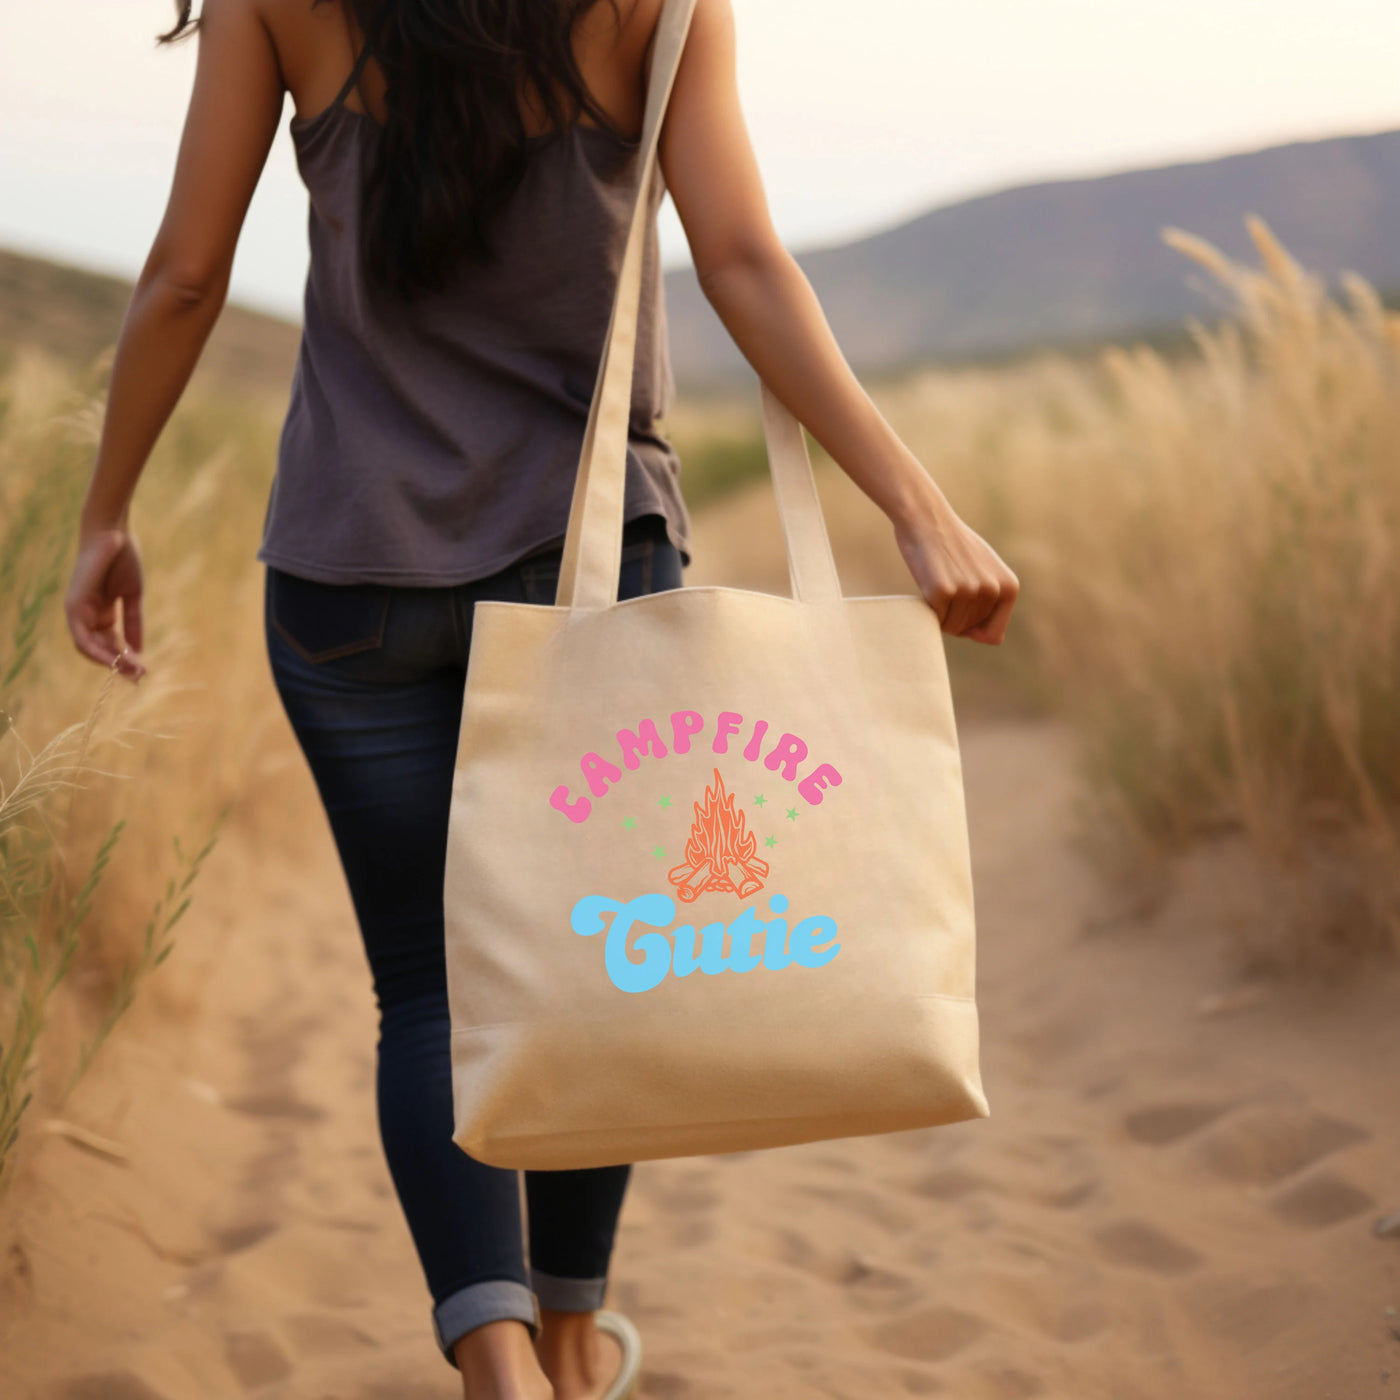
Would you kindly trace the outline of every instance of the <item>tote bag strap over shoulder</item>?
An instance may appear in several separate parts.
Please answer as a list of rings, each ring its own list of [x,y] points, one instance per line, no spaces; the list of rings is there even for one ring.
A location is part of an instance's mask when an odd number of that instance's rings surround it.
[[[582,448],[563,550],[555,605],[582,612],[616,604],[622,547],[626,457],[646,229],[650,213],[649,189],[656,174],[660,128],[697,0],[665,0],[653,42],[636,194],[625,252]],[[792,598],[805,603],[840,602],[842,594],[801,425],[765,384],[761,384],[764,426],[770,466],[788,556]]]

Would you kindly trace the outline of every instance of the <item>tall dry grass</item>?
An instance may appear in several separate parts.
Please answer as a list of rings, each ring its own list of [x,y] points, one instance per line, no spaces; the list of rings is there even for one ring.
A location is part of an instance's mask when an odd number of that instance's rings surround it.
[[[60,606],[72,563],[77,517],[101,420],[106,357],[78,369],[38,352],[12,354],[0,378],[0,1183],[8,1183],[23,1152],[27,1122],[66,1126],[55,1116],[139,996],[163,1015],[188,1015],[198,1004],[201,958],[172,958],[176,929],[197,893],[195,884],[230,812],[244,828],[256,824],[264,781],[287,763],[272,695],[261,656],[254,546],[275,444],[276,407],[197,389],[177,413],[146,470],[132,514],[146,569],[147,674],[137,687],[77,655]]]
[[[1344,276],[1337,296],[1295,262],[1261,221],[1249,221],[1260,265],[1235,264],[1204,241],[1171,229],[1166,240],[1232,294],[1236,314],[1218,326],[1192,325],[1193,352],[1168,358],[1146,347],[1113,347],[1092,358],[1047,357],[994,371],[929,371],[877,394],[888,416],[971,522],[1002,550],[1025,588],[1005,658],[974,660],[1070,718],[1079,732],[1095,798],[1089,815],[1098,848],[1140,880],[1206,836],[1243,844],[1250,859],[1236,866],[1250,963],[1316,967],[1371,950],[1400,951],[1400,322],[1360,277]],[[911,585],[882,541],[880,587],[907,592]],[[828,473],[823,486],[835,503],[851,493]]]

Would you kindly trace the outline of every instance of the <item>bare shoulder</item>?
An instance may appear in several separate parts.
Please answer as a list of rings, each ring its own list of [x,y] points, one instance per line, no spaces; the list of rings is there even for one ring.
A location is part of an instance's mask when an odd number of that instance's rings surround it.
[[[341,0],[320,0],[320,4],[308,0],[238,0],[256,13],[265,23],[283,25],[300,21],[323,22],[328,19],[341,22]],[[211,1],[205,0],[206,5]]]
[[[265,40],[275,40],[276,32],[270,12],[289,8],[284,0],[203,0],[199,11],[198,31],[202,37],[219,41],[227,37],[240,36],[247,38],[259,36]]]
[[[349,47],[352,28],[352,10],[344,0],[269,0],[224,0],[224,3],[238,3],[256,15],[280,49],[297,51],[328,45],[338,53]],[[206,8],[212,0],[205,0]]]
[[[245,78],[252,69],[266,69],[276,78],[280,66],[275,37],[264,13],[268,0],[203,0],[193,32],[197,35],[201,52],[209,50],[208,64],[220,69],[230,64],[244,68]]]
[[[203,0],[199,13],[199,29],[226,27],[244,27],[251,23],[263,23],[266,0]]]
[[[358,46],[353,37],[352,13],[345,0],[223,0],[242,5],[256,16],[272,43],[285,86],[291,92],[299,115],[306,116],[317,112],[332,100],[352,65]]]

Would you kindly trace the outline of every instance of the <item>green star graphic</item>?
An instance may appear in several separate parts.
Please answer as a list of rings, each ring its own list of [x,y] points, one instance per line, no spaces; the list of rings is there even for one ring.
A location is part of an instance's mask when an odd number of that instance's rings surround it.
[[[757,795],[754,799],[755,805],[763,806],[766,800],[763,795]]]
[[[623,824],[625,829],[630,831],[636,826],[636,820],[633,816],[628,816],[623,819]]]
[[[771,848],[776,845],[776,838],[772,835],[768,835],[765,840],[765,846]]]
[[[668,795],[662,795],[658,800],[658,804],[664,809],[672,805],[672,798]]]
[[[788,819],[795,821],[797,816],[797,809],[794,807],[787,810],[786,814]]]
[[[664,858],[665,852],[664,847],[658,845],[654,847],[653,852],[654,856],[658,859]]]

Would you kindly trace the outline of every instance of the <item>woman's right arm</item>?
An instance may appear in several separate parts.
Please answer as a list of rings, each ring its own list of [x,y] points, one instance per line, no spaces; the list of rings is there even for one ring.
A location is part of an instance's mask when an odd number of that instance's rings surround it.
[[[686,235],[701,287],[745,357],[776,396],[892,522],[900,551],[926,601],[933,607],[945,632],[992,644],[1001,643],[1020,587],[1015,575],[988,544],[960,520],[927,471],[893,431],[846,363],[808,279],[776,234],[739,101],[736,74],[734,21],[730,0],[698,0],[660,137],[659,160]]]
[[[256,0],[204,0],[196,71],[165,214],[130,300],[117,342],[99,445],[80,516],[78,546],[64,606],[70,631],[80,653],[134,681],[147,669],[136,656],[143,648],[143,581],[139,551],[129,524],[130,502],[151,451],[180,398],[224,304],[240,229],[275,135],[282,111],[283,88],[277,56]]]

